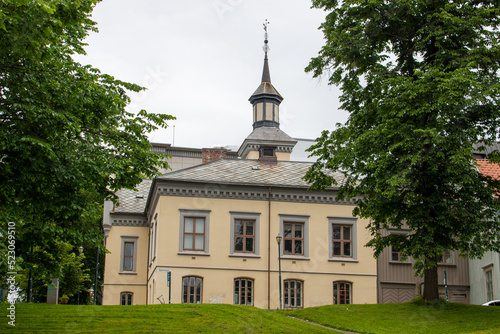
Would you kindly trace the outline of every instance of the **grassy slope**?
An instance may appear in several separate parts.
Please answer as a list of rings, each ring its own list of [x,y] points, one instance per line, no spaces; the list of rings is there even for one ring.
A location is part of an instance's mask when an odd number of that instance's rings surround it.
[[[490,307],[456,304],[452,303],[433,306],[421,306],[410,303],[400,304],[356,305],[336,305],[317,307],[291,311],[285,314],[305,319],[331,327],[365,333],[434,333],[438,334],[451,333],[500,333],[500,307]]]
[[[66,333],[122,333],[133,332],[148,333],[155,332],[178,333],[311,333],[332,333],[331,331],[296,320],[288,318],[279,312],[271,312],[255,308],[229,305],[182,305],[118,306],[80,306],[72,305],[18,304],[16,308],[16,328],[11,328],[7,323],[6,310],[7,304],[0,304],[0,332],[38,333],[43,332]]]

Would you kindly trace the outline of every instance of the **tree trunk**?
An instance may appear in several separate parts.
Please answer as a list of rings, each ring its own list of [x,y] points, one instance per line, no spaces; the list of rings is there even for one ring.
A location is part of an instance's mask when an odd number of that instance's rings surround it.
[[[426,301],[431,301],[439,299],[438,282],[438,278],[437,265],[435,264],[432,268],[428,269],[425,269],[424,274],[424,286],[423,299]]]

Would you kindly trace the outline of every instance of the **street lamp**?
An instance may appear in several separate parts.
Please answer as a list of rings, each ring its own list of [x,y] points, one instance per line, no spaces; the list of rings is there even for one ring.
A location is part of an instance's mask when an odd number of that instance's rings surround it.
[[[281,268],[281,251],[280,246],[282,241],[282,237],[279,233],[276,237],[276,240],[278,244],[279,265],[279,290],[280,306],[280,310],[282,310],[282,295]]]
[[[94,294],[94,289],[91,287],[89,290],[89,294],[90,296],[91,302],[93,302]]]
[[[80,246],[78,249],[80,255],[81,255],[84,249],[83,246]],[[78,291],[77,303],[79,306],[80,302],[79,299],[80,291]]]

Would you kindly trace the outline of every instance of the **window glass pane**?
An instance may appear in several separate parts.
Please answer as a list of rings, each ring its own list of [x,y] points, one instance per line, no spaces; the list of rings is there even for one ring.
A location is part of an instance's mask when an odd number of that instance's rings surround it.
[[[444,263],[450,263],[454,262],[452,260],[452,256],[451,251],[448,250],[444,252]]]
[[[243,225],[244,225],[242,221],[236,221],[235,224],[235,234],[238,235],[243,235]]]
[[[244,287],[246,286],[245,282],[247,282],[245,280],[241,280],[241,287],[245,288]]]
[[[253,238],[246,238],[246,251],[249,252],[253,252]]]
[[[125,257],[124,262],[124,270],[132,270],[132,258],[130,257]]]
[[[345,242],[344,245],[344,256],[351,256],[351,243],[349,242]]]
[[[399,261],[399,253],[393,252],[392,255],[392,261]]]
[[[195,277],[190,277],[190,280],[189,285],[194,286],[195,284]]]
[[[333,255],[335,255],[340,256],[341,254],[341,243],[339,242],[334,242],[333,245]]]
[[[296,240],[295,243],[295,254],[302,254],[302,241],[300,240]]]
[[[196,235],[195,238],[195,249],[198,250],[203,250],[204,248],[204,236],[202,235]]]
[[[333,228],[333,239],[341,239],[341,227],[339,226],[334,225]]]
[[[128,256],[132,256],[133,254],[133,243],[127,242],[125,244],[125,255]]]
[[[302,238],[302,224],[295,224],[295,237],[298,238]]]
[[[254,233],[254,229],[253,222],[247,222],[246,225],[246,235],[252,236]]]
[[[193,249],[193,236],[191,235],[185,235],[184,238],[184,249]]]
[[[292,252],[292,240],[284,240],[284,253],[291,254]]]
[[[235,246],[235,251],[243,251],[243,239],[242,237],[238,237],[236,238],[235,239],[235,243],[234,248]]]
[[[292,224],[284,224],[284,237],[292,237]]]
[[[343,234],[344,232],[343,239],[346,240],[350,240],[351,238],[351,227],[347,226],[343,226]]]
[[[185,218],[185,232],[188,233],[193,233],[193,218]]]
[[[196,233],[204,233],[204,219],[196,219]]]

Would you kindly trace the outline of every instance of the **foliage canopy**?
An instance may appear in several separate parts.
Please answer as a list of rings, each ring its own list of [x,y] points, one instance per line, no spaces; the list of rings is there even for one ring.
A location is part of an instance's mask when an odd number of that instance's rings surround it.
[[[369,228],[373,237],[369,243],[378,255],[391,244],[415,260],[415,267],[419,273],[436,266],[436,258],[446,250],[458,250],[471,257],[481,256],[486,250],[500,250],[500,226],[496,214],[500,206],[497,196],[499,181],[483,176],[478,170],[471,151],[475,148],[497,142],[500,123],[500,88],[499,77],[500,55],[499,37],[500,1],[396,0],[347,1],[315,0],[312,6],[329,11],[325,22],[321,25],[326,41],[318,56],[312,59],[306,70],[313,72],[315,77],[328,73],[330,84],[340,85],[342,108],[349,112],[348,120],[331,131],[325,131],[310,150],[318,159],[306,176],[312,187],[321,189],[336,184],[325,170],[343,171],[348,176],[347,181],[339,186],[339,198],[358,198],[354,215],[372,219]],[[389,228],[398,229],[408,227],[411,233],[405,236],[393,235],[383,237],[378,231]],[[494,153],[491,158],[498,161]]]

